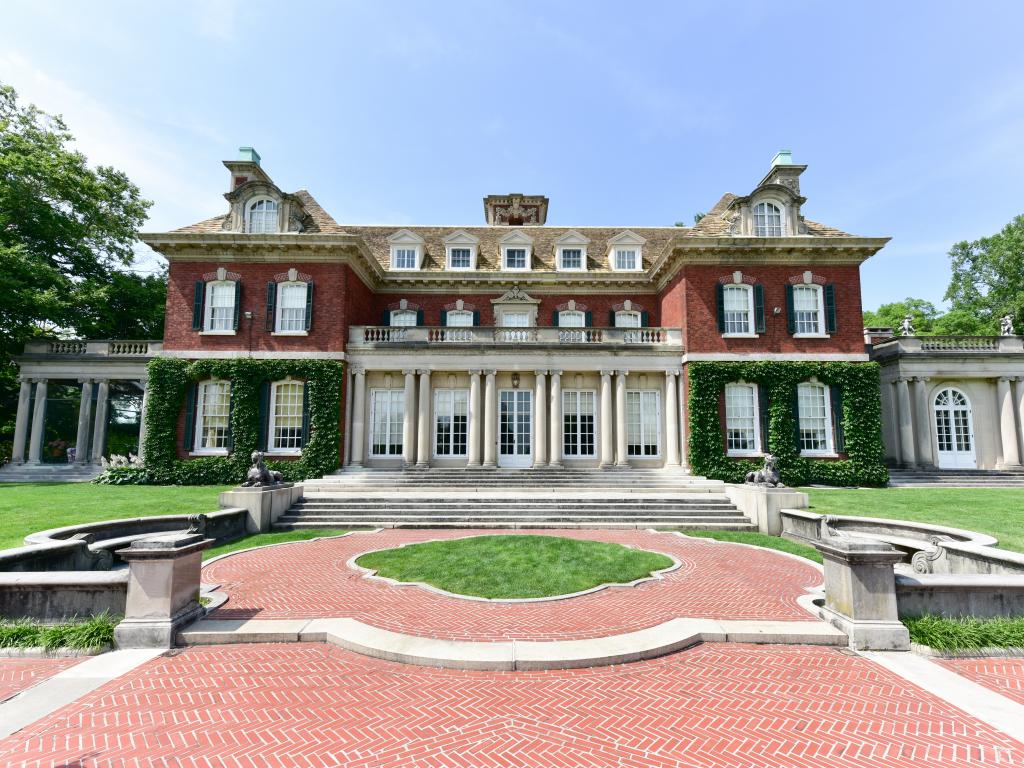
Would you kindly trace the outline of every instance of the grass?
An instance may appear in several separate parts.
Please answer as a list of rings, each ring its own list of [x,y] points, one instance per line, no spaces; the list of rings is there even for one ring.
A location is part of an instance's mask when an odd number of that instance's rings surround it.
[[[299,541],[307,541],[315,538],[340,535],[347,532],[344,530],[299,530],[253,534],[231,542],[210,548],[203,553],[204,560],[223,554],[274,544]]]
[[[614,544],[537,535],[488,535],[453,540],[424,543],[362,555],[356,562],[363,567],[377,570],[379,575],[401,581],[424,582],[452,593],[498,599],[546,597],[577,592],[606,583],[627,583],[672,565],[672,560],[664,555]]]
[[[823,562],[821,554],[813,547],[795,542],[780,537],[754,532],[736,531],[703,530],[693,531],[687,530],[683,533],[689,536],[714,539],[720,541],[753,545],[777,550],[800,556],[820,564]]]
[[[88,483],[66,483],[62,484],[0,484],[0,549],[21,546],[26,535],[51,528],[112,519],[173,514],[209,513],[218,510],[217,493],[229,489],[221,486],[107,486]]]
[[[964,489],[930,488],[836,489],[803,488],[810,496],[811,508],[815,513],[890,518],[931,523],[962,528],[995,536],[1003,548],[1024,553],[1024,489],[1008,488],[970,488]]]
[[[54,625],[45,625],[26,620],[18,620],[14,621],[0,620],[0,648],[23,648],[42,647],[48,651],[60,649],[85,650],[92,650],[112,645],[114,638],[114,628],[120,619],[104,613],[85,620],[74,620]]]
[[[908,628],[912,642],[928,646],[934,649],[944,651],[966,651],[992,647],[1001,647],[1024,648],[1024,617],[1010,618],[994,618],[986,619],[967,617],[953,619],[934,616],[923,616],[915,618],[903,618],[903,622]]]

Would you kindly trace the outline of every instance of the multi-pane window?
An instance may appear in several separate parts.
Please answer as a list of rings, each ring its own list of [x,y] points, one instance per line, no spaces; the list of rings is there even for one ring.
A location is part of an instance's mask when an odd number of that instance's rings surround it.
[[[229,432],[231,389],[230,381],[211,381],[199,384],[197,401],[195,447],[198,452],[224,452],[228,449]]]
[[[371,393],[371,410],[370,453],[374,456],[400,456],[403,452],[403,427],[405,402],[403,389],[373,389]]]
[[[504,311],[501,316],[501,325],[505,327],[531,327],[530,312],[512,311]]]
[[[271,391],[269,434],[269,450],[273,452],[298,452],[302,446],[304,384],[300,382],[284,381],[273,384]]]
[[[453,310],[447,312],[446,319],[447,326],[458,327],[471,327],[474,325],[473,320],[473,313],[467,310]]]
[[[502,390],[499,394],[499,451],[502,456],[529,456],[532,452],[532,393],[527,390]]]
[[[725,334],[749,334],[752,329],[752,290],[750,286],[738,285],[730,285],[723,288],[723,304],[725,327]]]
[[[829,391],[825,385],[816,383],[800,383],[797,389],[799,446],[802,453],[831,453],[832,444]]]
[[[782,236],[782,212],[780,208],[772,203],[766,202],[761,202],[754,207],[754,225],[755,235],[765,237]]]
[[[278,209],[276,201],[264,199],[251,203],[248,210],[247,232],[252,233],[276,233],[278,229]]]
[[[278,307],[277,332],[293,332],[305,330],[305,312],[307,292],[307,284],[302,282],[279,283],[278,290],[277,303]]]
[[[231,331],[234,327],[235,301],[236,287],[233,281],[208,282],[206,330],[211,331]]]
[[[563,248],[561,251],[561,269],[566,270],[575,270],[582,269],[583,265],[582,254],[582,249],[578,248]]]
[[[820,334],[822,330],[822,310],[821,287],[816,285],[798,285],[793,287],[794,330],[797,335],[804,334]]]
[[[413,270],[417,268],[417,250],[414,248],[394,248],[393,269]]]
[[[457,390],[435,390],[435,455],[439,457],[465,456],[467,452],[468,418],[468,391],[463,389]]]
[[[527,250],[524,248],[507,248],[505,251],[505,269],[527,269]]]
[[[970,408],[968,400],[960,391],[953,389],[944,389],[936,396],[934,404],[938,450],[945,453],[954,452],[970,453],[972,449],[972,438]]]
[[[412,310],[394,310],[391,312],[390,323],[393,326],[417,326],[417,312]]]
[[[620,328],[637,328],[641,327],[641,316],[639,312],[631,311],[620,311],[615,313],[615,327]]]
[[[738,383],[726,384],[725,392],[726,436],[727,451],[731,454],[760,453],[758,426],[757,393],[755,385]]]
[[[472,252],[470,248],[450,248],[449,267],[453,269],[470,269],[472,265]]]
[[[559,327],[568,328],[581,328],[585,326],[585,314],[581,311],[567,310],[565,311],[560,311],[558,321]]]
[[[639,457],[654,457],[659,455],[659,392],[655,390],[626,391],[626,421],[627,455]]]
[[[634,270],[638,268],[637,258],[638,252],[634,249],[616,249],[614,252],[614,268],[617,270]]]
[[[563,456],[568,457],[588,457],[595,455],[595,393],[591,391],[563,390]]]

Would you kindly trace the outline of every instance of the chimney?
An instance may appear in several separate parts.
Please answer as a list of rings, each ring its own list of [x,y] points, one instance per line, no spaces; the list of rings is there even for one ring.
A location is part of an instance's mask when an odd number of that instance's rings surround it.
[[[237,159],[224,161],[224,165],[228,168],[231,174],[231,181],[230,190],[234,191],[245,184],[256,179],[269,180],[261,166],[261,158],[258,152],[250,146],[239,147]]]
[[[784,149],[777,152],[772,159],[770,169],[759,185],[772,184],[779,184],[787,187],[800,197],[799,177],[807,166],[794,164],[791,150]]]
[[[251,162],[258,166],[260,165],[261,158],[258,152],[253,147],[247,146],[239,147],[239,155],[238,160],[244,162]]]
[[[771,162],[771,166],[773,167],[781,165],[793,165],[791,150],[781,150],[776,153]],[[257,157],[257,163],[258,161],[258,155]]]

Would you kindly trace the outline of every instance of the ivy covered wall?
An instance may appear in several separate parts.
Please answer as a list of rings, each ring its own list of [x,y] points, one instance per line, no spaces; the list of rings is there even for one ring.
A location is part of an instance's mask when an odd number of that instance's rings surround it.
[[[758,384],[762,409],[766,400],[768,408],[765,451],[776,455],[783,483],[792,486],[814,483],[842,486],[881,486],[888,482],[888,473],[883,461],[879,372],[877,363],[751,361],[747,362],[708,362],[689,363],[689,462],[694,473],[729,482],[742,482],[746,473],[764,466],[760,459],[736,459],[727,456],[720,418],[720,402],[726,384],[741,381]],[[795,437],[797,427],[793,409],[794,395],[797,385],[812,379],[841,390],[842,426],[846,459],[816,459],[801,457]]]

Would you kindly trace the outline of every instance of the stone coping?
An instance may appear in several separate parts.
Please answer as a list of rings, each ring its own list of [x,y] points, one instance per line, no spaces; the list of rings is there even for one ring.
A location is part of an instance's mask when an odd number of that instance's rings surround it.
[[[178,633],[178,641],[185,645],[241,643],[326,642],[366,656],[414,665],[480,671],[512,671],[569,669],[615,665],[659,657],[702,642],[720,642],[846,646],[847,635],[821,621],[731,621],[679,618],[639,631],[586,640],[481,642],[446,640],[410,635],[377,628],[351,618],[325,618],[290,620],[200,620]]]
[[[843,515],[830,515],[830,521],[834,528],[841,529],[847,534],[869,537],[874,536],[878,537],[905,534],[912,534],[921,538],[921,545],[931,546],[929,537],[938,534],[950,537],[951,541],[941,541],[942,545],[970,543],[987,547],[998,545],[998,540],[990,535],[959,528],[915,521]],[[805,509],[786,509],[781,510],[782,515],[812,521],[818,523],[825,515]],[[857,530],[856,525],[879,526],[884,530]]]
[[[632,587],[645,582],[662,580],[663,576],[682,567],[682,562],[670,554],[658,551],[618,545],[628,549],[634,549],[661,555],[670,559],[672,564],[662,569],[651,571],[648,576],[642,577],[629,582],[606,582],[587,589],[575,592],[549,596],[529,598],[490,598],[451,592],[425,582],[407,582],[380,576],[376,570],[357,565],[356,560],[366,555],[430,543],[452,541],[498,535],[489,534],[473,534],[462,537],[442,538],[418,542],[406,542],[394,547],[385,547],[355,554],[346,562],[346,566],[362,574],[364,578],[378,580],[392,586],[406,586],[417,587],[446,597],[490,603],[531,603],[563,600],[594,593],[610,587],[620,588]]]
[[[910,648],[913,653],[926,657],[952,660],[963,659],[998,658],[1024,658],[1024,647],[985,647],[973,649],[955,650],[940,650],[924,645],[912,642]]]

